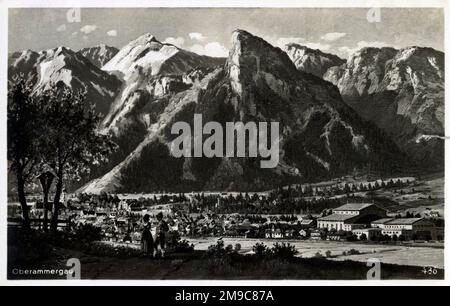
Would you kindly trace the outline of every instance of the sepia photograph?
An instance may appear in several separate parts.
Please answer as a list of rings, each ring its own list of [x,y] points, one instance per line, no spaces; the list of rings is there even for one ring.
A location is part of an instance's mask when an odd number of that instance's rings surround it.
[[[377,7],[334,5],[301,6],[294,1],[270,6],[254,1],[231,7],[199,1],[188,4],[175,1],[166,7],[147,1],[141,5],[93,6],[72,7],[70,2],[54,1],[36,6],[29,2],[2,1],[7,17],[7,29],[2,29],[5,39],[2,83],[2,138],[7,146],[4,159],[2,224],[6,233],[1,247],[6,250],[4,281],[38,282],[51,280],[194,281],[359,281],[445,281],[444,259],[445,255],[445,29],[449,16],[446,1],[408,7],[402,1],[381,1]],[[183,290],[174,300],[204,299]],[[270,300],[270,290],[257,299]]]

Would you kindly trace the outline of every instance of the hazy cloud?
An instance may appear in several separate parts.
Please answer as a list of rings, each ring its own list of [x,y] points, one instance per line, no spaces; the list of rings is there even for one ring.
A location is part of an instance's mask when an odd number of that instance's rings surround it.
[[[56,29],[57,32],[61,32],[66,31],[66,24],[61,24],[63,25],[58,26]]]
[[[348,57],[357,51],[363,48],[368,47],[373,47],[378,48],[387,47],[391,46],[387,43],[382,41],[373,41],[367,42],[369,41],[359,41],[356,46],[357,47],[353,47],[343,46],[338,49],[341,54]]]
[[[178,47],[182,47],[184,44],[185,40],[181,37],[177,37],[175,38],[173,37],[169,37],[165,39],[164,42],[167,43],[174,45]]]
[[[196,44],[191,47],[190,50],[195,53],[202,55],[206,55],[214,57],[227,57],[229,52],[227,48],[226,48],[221,44],[217,42],[211,42],[203,46],[199,44]]]
[[[302,44],[305,40],[304,38],[298,37],[281,37],[275,40],[276,41],[271,40],[274,46],[276,46],[282,48],[287,44],[291,43]]]
[[[356,49],[352,48],[348,47],[349,46],[343,46],[339,48],[338,47],[338,51],[342,54],[340,55],[344,55],[345,57],[349,57],[354,51]]]
[[[189,32],[189,37],[193,40],[204,41],[206,38],[202,33],[194,32],[190,33]]]
[[[97,26],[95,25],[87,25],[83,26],[80,30],[82,32],[87,35],[91,33],[97,29]]]
[[[338,32],[330,32],[332,33],[328,33],[322,36],[321,37],[322,40],[329,41],[335,41],[344,37],[348,34],[344,33]]]
[[[373,41],[369,42],[365,41],[361,41],[357,43],[357,47],[359,48],[370,47],[380,48],[389,46],[390,45],[385,42],[381,41]]]
[[[111,30],[105,33],[109,36],[112,36],[113,37],[117,36],[117,30],[113,30],[115,29]]]
[[[318,49],[322,51],[328,51],[331,47],[331,45],[330,44],[314,43],[304,43],[304,47],[305,46],[311,49]]]

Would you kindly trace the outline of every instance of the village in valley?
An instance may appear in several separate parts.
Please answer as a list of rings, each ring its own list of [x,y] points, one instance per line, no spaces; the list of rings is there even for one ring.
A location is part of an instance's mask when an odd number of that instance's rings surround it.
[[[169,226],[169,235],[180,237],[193,244],[194,248],[206,249],[219,239],[244,244],[261,242],[269,244],[278,241],[294,243],[301,251],[303,244],[325,241],[336,242],[340,248],[351,245],[353,252],[360,253],[354,250],[355,244],[364,247],[372,245],[443,246],[444,234],[444,221],[439,198],[434,195],[427,194],[429,181],[420,181],[414,178],[409,177],[353,183],[333,181],[314,184],[296,185],[260,193],[220,192],[137,194],[65,194],[59,217],[59,229],[66,232],[75,232],[81,228],[89,226],[101,229],[100,233],[102,243],[135,249],[140,249],[142,229],[142,216],[149,215],[152,221],[156,223],[156,216],[162,213]],[[29,198],[31,223],[37,229],[41,229],[44,210],[41,196]],[[11,202],[8,207],[10,221],[20,219],[20,206]],[[326,252],[317,245],[318,252],[314,256]],[[241,251],[252,253],[251,245]],[[393,200],[396,194],[400,197],[401,204]],[[388,191],[392,195],[390,199],[383,197]]]

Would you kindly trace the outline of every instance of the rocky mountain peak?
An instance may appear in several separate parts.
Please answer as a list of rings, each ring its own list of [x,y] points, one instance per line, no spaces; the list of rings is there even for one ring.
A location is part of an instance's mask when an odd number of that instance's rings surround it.
[[[278,48],[273,46],[264,40],[243,30],[236,30],[232,33],[231,42],[232,42],[229,55],[226,64],[226,69],[231,81],[232,88],[239,96],[243,97],[242,83],[252,83],[252,79],[257,78],[267,78],[288,80],[296,76],[298,72],[293,64],[285,52]]]
[[[151,75],[153,76],[161,73],[164,69],[164,64],[182,50],[170,44],[161,43],[151,34],[147,33],[130,42],[125,46],[107,63],[102,68],[103,70],[122,74],[123,78],[127,80],[136,76],[136,73],[140,75]],[[172,69],[168,69],[167,73],[173,73]]]
[[[350,56],[346,63],[338,67],[332,67],[322,76],[327,80],[338,86],[342,95],[347,96],[370,94],[376,91],[384,76],[386,63],[394,57],[398,50],[386,47],[381,48],[367,47],[357,51]]]
[[[335,55],[323,52],[317,49],[312,49],[302,45],[294,43],[288,43],[284,48],[284,50],[288,55],[298,70],[313,74],[317,76],[322,78],[326,71],[330,68],[335,66],[339,66],[345,63],[346,61]]]
[[[392,135],[397,144],[419,164],[434,167],[440,167],[443,161],[443,142],[438,140],[444,133],[444,53],[430,48],[413,46],[398,50],[391,48],[364,48],[354,53],[343,66],[330,68],[323,77],[337,86],[345,101],[365,119],[373,122],[388,133]]]
[[[150,33],[146,33],[133,40],[136,42],[144,42],[151,43],[153,42],[160,43],[154,35]]]
[[[228,59],[228,66],[239,64],[239,62],[252,61],[260,64],[255,67],[270,70],[273,68],[276,70],[280,69],[286,72],[291,72],[295,71],[295,68],[287,55],[280,49],[271,45],[263,39],[243,30],[236,30],[232,32],[231,42],[232,42]],[[255,62],[257,58],[260,62]]]
[[[58,47],[41,51],[40,53],[45,55],[48,58],[52,58],[60,56],[65,56],[70,57],[75,56],[75,52],[69,48],[68,47],[60,46]]]
[[[117,48],[109,46],[105,44],[101,44],[96,46],[84,48],[78,51],[78,53],[82,55],[88,59],[96,66],[100,68],[106,64],[109,60],[116,55],[119,50]]]
[[[104,121],[104,131],[112,133],[121,145],[122,154],[115,159],[119,161],[80,190],[94,192],[127,190],[135,192],[152,190],[156,188],[173,189],[182,188],[212,190],[263,190],[275,186],[285,179],[331,177],[352,171],[356,167],[363,167],[372,161],[385,160],[383,148],[388,147],[395,151],[396,147],[383,137],[379,135],[378,129],[366,125],[342,100],[335,86],[311,74],[299,71],[286,53],[262,39],[242,30],[237,30],[232,33],[230,53],[225,65],[217,66],[213,59],[182,50],[164,61],[157,75],[146,75],[141,70],[132,81],[126,80],[122,90]],[[169,148],[172,136],[170,128],[173,123],[180,120],[192,123],[194,114],[202,114],[205,121],[212,120],[219,122],[240,121],[278,122],[280,129],[280,163],[272,170],[259,169],[259,164],[245,158],[176,158],[170,155]],[[123,55],[134,57],[147,47],[129,44],[109,62],[107,66]],[[135,63],[155,65],[151,60],[142,62],[137,58]],[[398,162],[388,158],[387,163]],[[164,178],[170,168],[170,177]],[[151,50],[140,58],[146,58]],[[200,65],[207,69],[197,69]],[[169,75],[167,71],[176,72]]]
[[[112,100],[115,96],[117,90],[120,86],[119,80],[96,67],[91,61],[78,52],[63,46],[53,48],[37,52],[29,50],[23,51],[11,64],[8,69],[8,78],[11,79],[17,74],[24,75],[28,81],[32,84],[34,93],[37,94],[47,89],[53,84],[63,85],[78,91],[83,88],[87,88],[87,98],[95,103],[97,112],[105,114],[108,111]]]

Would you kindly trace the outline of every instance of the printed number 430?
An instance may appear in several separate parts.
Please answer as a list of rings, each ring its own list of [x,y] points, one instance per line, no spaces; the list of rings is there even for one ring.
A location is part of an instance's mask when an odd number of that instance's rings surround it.
[[[423,267],[422,269],[422,273],[425,275],[436,275],[438,272],[437,268],[433,267]]]

